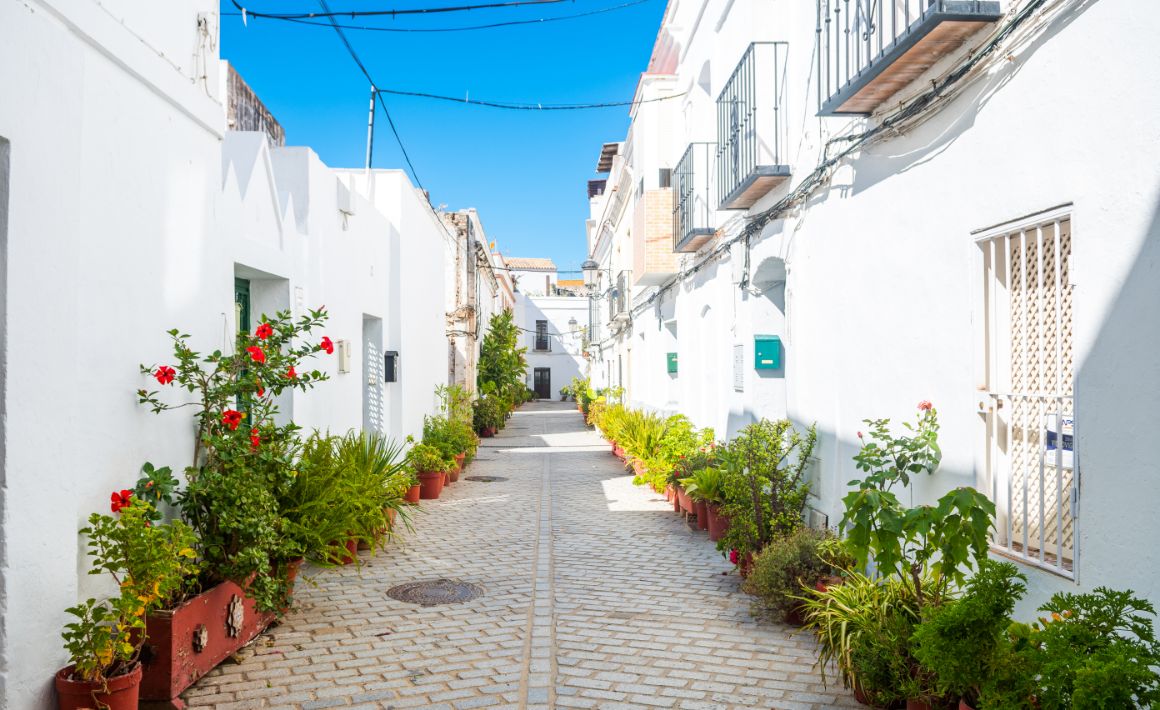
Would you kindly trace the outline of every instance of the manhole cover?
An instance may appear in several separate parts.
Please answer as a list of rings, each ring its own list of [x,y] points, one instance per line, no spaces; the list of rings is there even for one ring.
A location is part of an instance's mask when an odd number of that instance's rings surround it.
[[[448,579],[438,579],[404,584],[393,587],[387,591],[387,595],[394,599],[405,602],[417,604],[425,607],[445,604],[464,603],[484,594],[484,589],[479,585]]]
[[[478,482],[498,482],[507,481],[508,479],[504,477],[490,476],[467,476],[464,480]]]

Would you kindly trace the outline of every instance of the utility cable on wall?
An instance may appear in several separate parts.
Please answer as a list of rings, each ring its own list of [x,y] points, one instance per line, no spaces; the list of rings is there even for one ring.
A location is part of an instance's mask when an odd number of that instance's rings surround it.
[[[694,265],[682,271],[663,284],[654,293],[629,311],[630,319],[641,313],[671,289],[713,262],[736,243],[758,235],[766,225],[803,202],[827,181],[831,169],[847,157],[867,145],[892,133],[920,123],[928,118],[936,106],[953,98],[955,87],[992,53],[1039,9],[1049,0],[1030,0],[982,46],[971,54],[965,61],[932,83],[931,88],[921,93],[887,116],[876,126],[859,134],[835,137],[827,141],[822,152],[823,160],[796,188],[768,209],[752,217],[741,232],[718,245]],[[825,157],[834,145],[848,144],[843,150],[830,157]]]

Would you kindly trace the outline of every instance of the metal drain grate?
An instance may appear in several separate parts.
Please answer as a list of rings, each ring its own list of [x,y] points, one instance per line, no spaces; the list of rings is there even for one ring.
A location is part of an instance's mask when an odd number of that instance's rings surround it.
[[[478,482],[490,483],[491,482],[500,482],[507,481],[509,478],[493,476],[468,476],[463,480]]]
[[[408,583],[393,587],[386,592],[388,596],[399,601],[416,604],[426,607],[438,605],[463,603],[481,596],[485,590],[480,585],[449,579],[439,579]]]

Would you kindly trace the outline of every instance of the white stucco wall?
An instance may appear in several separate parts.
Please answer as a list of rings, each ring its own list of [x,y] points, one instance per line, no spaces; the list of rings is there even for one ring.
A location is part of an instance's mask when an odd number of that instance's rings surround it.
[[[517,325],[522,328],[521,345],[527,348],[526,358],[527,362],[526,385],[534,389],[533,375],[536,368],[549,368],[550,374],[551,399],[558,398],[561,387],[570,384],[573,378],[583,376],[585,365],[582,355],[582,330],[587,323],[588,313],[588,302],[586,298],[569,296],[529,296],[517,294],[515,315]],[[549,350],[536,350],[536,320],[547,321],[547,327]]]
[[[145,460],[182,470],[190,461],[193,441],[188,416],[155,416],[137,404],[134,392],[150,384],[137,365],[171,359],[170,327],[192,334],[191,346],[202,351],[233,347],[235,275],[252,278],[253,317],[266,310],[326,305],[331,317],[325,334],[351,342],[351,374],[338,374],[336,358],[320,358],[316,364],[334,379],[283,404],[304,426],[339,432],[362,426],[367,379],[362,369],[364,332],[403,352],[403,383],[385,387],[386,431],[397,438],[420,430],[423,415],[434,410],[433,388],[446,379],[442,326],[442,261],[430,244],[440,236],[429,211],[400,174],[385,179],[397,196],[376,209],[358,195],[340,205],[339,178],[306,148],[269,149],[257,134],[224,135],[225,114],[220,98],[216,3],[183,1],[159,7],[83,0],[34,0],[0,5],[0,66],[24,69],[0,72],[0,152],[10,159],[10,201],[0,212],[3,372],[0,462],[2,540],[0,546],[0,708],[52,707],[51,677],[67,660],[59,638],[68,605],[110,591],[101,577],[90,577],[78,530],[91,512],[107,510],[109,491],[131,486]]]
[[[1025,614],[1054,591],[1108,585],[1135,590],[1160,603],[1156,555],[1145,542],[1160,535],[1149,505],[1160,491],[1143,422],[1160,401],[1159,373],[1149,352],[1160,342],[1160,327],[1141,315],[1160,298],[1154,265],[1160,242],[1160,177],[1153,167],[1160,156],[1160,138],[1149,122],[1160,106],[1160,90],[1144,79],[1160,69],[1147,27],[1160,19],[1160,7],[1129,6],[1126,2],[1068,3],[1067,9],[923,125],[852,156],[804,208],[767,226],[748,253],[751,290],[739,289],[746,254],[740,244],[636,316],[631,330],[605,357],[631,359],[630,400],[642,407],[688,413],[697,423],[730,434],[753,418],[788,416],[803,427],[816,422],[820,436],[815,505],[837,524],[847,481],[857,477],[852,458],[865,417],[911,418],[917,401],[930,398],[939,407],[944,465],[938,476],[916,484],[916,500],[928,500],[957,485],[977,485],[983,472],[984,420],[979,416],[981,291],[983,277],[971,231],[1072,202],[1077,449],[1081,460],[1080,559],[1076,582],[1027,567],[1032,589],[1020,611]],[[824,140],[873,125],[873,119],[813,118],[816,102],[811,75],[816,20],[812,4],[708,1],[677,7],[678,83],[694,89],[680,112],[685,128],[668,152],[674,163],[690,140],[713,138],[711,105],[750,40],[789,41],[788,87],[793,185],[818,165]],[[753,334],[779,334],[784,344],[784,372],[761,376],[753,367]],[[744,346],[744,392],[733,391],[732,348]],[[737,213],[720,212],[717,221],[726,237],[741,228]],[[664,374],[664,354],[677,349],[681,372],[674,378]],[[777,189],[748,211],[755,215],[786,193]]]
[[[79,0],[0,3],[0,136],[10,142],[11,171],[8,234],[3,261],[7,282],[5,376],[3,544],[0,590],[0,707],[49,708],[52,675],[66,660],[59,636],[67,608],[92,592],[98,579],[85,576],[85,552],[76,533],[92,510],[108,510],[109,491],[132,482],[144,460],[182,465],[191,454],[191,437],[185,417],[155,417],[137,404],[134,392],[144,384],[136,366],[167,356],[167,329],[178,323],[196,335],[195,348],[219,348],[225,331],[222,314],[232,310],[232,273],[216,264],[210,243],[220,182],[220,142],[224,119],[217,91],[217,52],[200,40],[198,13],[211,17],[216,47],[216,2],[168,3],[164,12],[132,10]]]

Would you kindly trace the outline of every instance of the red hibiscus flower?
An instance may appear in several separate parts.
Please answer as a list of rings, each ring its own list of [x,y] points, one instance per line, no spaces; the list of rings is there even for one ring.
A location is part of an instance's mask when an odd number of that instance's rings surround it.
[[[243,418],[243,414],[235,410],[226,410],[222,416],[222,422],[232,431],[237,429]]]
[[[929,400],[922,400],[918,405],[918,409],[922,411],[928,411],[932,409],[933,405]]]
[[[255,427],[256,428],[252,428],[250,437],[252,450],[256,450],[259,448],[261,439],[259,433],[259,429]]]
[[[256,392],[259,397],[265,396],[264,395],[265,390],[260,380],[256,380],[257,388]]]
[[[263,363],[266,361],[266,356],[263,350],[257,346],[251,346],[246,348],[246,350],[254,362]]]
[[[333,354],[334,348],[333,343],[329,337],[325,336],[321,339],[320,346],[327,354]]]
[[[292,365],[287,372],[285,376],[289,379],[294,379],[298,376],[295,369]]]
[[[255,331],[255,336],[262,340],[266,339],[273,334],[273,327],[268,323],[261,323]]]
[[[735,548],[730,550],[729,556],[729,560],[732,564],[737,565],[739,560],[739,551]]]
[[[114,491],[111,495],[111,511],[116,514],[122,509],[131,506],[132,491],[124,489],[118,492]]]
[[[176,372],[172,367],[162,365],[159,367],[153,375],[160,384],[164,385],[168,385],[174,380]]]

